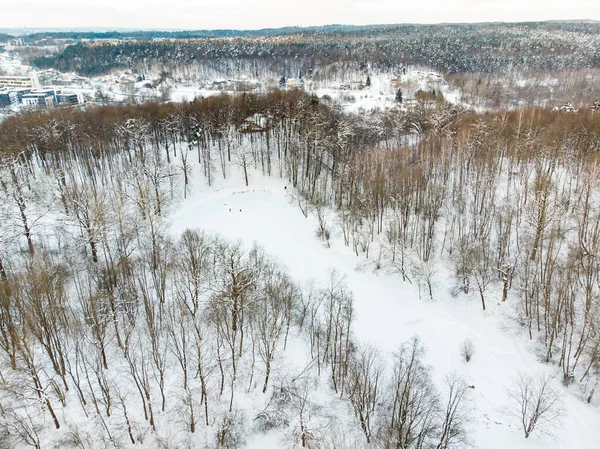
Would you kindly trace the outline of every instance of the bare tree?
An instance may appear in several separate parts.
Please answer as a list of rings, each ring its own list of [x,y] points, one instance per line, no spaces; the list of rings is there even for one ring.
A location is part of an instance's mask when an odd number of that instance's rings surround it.
[[[515,381],[514,386],[509,392],[509,396],[515,408],[510,413],[518,418],[522,426],[526,439],[534,432],[543,433],[551,433],[553,427],[559,423],[562,412],[562,402],[558,393],[551,385],[552,378],[548,376],[541,376],[535,379],[525,374],[521,373]]]
[[[260,293],[263,299],[257,302],[257,306],[252,318],[253,326],[255,335],[255,339],[258,343],[258,352],[265,364],[265,378],[262,393],[266,392],[271,371],[272,362],[277,348],[285,327],[289,313],[286,309],[293,307],[295,300],[296,292],[293,283],[284,273],[276,271],[266,279],[266,284],[262,292]]]
[[[300,440],[302,447],[311,447],[312,440],[315,440],[314,427],[310,417],[318,410],[318,406],[311,400],[311,387],[310,383],[304,380],[291,385],[289,388],[282,389],[281,394],[287,396],[288,400],[291,404],[292,409],[298,418],[293,427],[294,431],[294,436]]]
[[[292,203],[296,203],[300,209],[305,218],[309,217],[308,216],[310,206],[309,202],[308,195],[302,192],[295,188],[291,189],[287,189],[290,191],[290,199]]]
[[[384,423],[382,435],[384,448],[397,449],[422,448],[434,443],[436,439],[437,424],[436,420],[440,410],[438,397],[429,373],[429,368],[424,365],[422,359],[425,350],[418,338],[414,337],[409,343],[404,344],[396,355],[392,381],[386,394],[390,399],[388,416]]]
[[[81,231],[85,236],[86,242],[89,246],[93,263],[98,263],[98,256],[100,240],[106,231],[107,221],[107,199],[102,191],[94,186],[83,183],[78,184],[74,179],[70,185],[66,186],[61,186],[61,191],[67,214],[72,214],[72,220],[79,225]]]
[[[441,429],[440,441],[435,449],[449,449],[455,447],[463,448],[467,442],[467,431],[466,426],[469,419],[469,411],[465,406],[464,401],[468,391],[468,387],[466,383],[455,375],[450,375],[446,377],[446,392],[447,396]]]
[[[327,219],[327,208],[325,202],[321,201],[313,201],[310,206],[310,209],[317,220],[318,226],[317,231],[317,235],[326,245],[328,249],[330,246],[330,241],[331,231],[328,224]]]
[[[348,375],[345,379],[345,390],[368,443],[371,443],[372,437],[372,424],[373,416],[379,403],[380,384],[383,373],[377,350],[371,347],[359,349],[358,353],[353,356],[349,363]]]
[[[33,229],[42,214],[33,212],[31,207],[35,202],[36,198],[39,200],[43,195],[43,190],[38,187],[35,192],[31,189],[34,180],[32,179],[27,167],[21,162],[21,157],[15,157],[10,159],[6,158],[0,161],[0,187],[7,204],[10,202],[16,207],[17,212],[13,214],[15,219],[14,221],[19,223],[22,235],[26,237],[29,253],[33,256],[35,252],[35,247],[33,239]],[[7,223],[10,227],[11,220]]]
[[[188,198],[187,197],[188,187],[190,178],[191,170],[191,166],[189,160],[188,161],[189,148],[181,151],[181,161],[178,167],[181,169],[183,177],[184,191],[184,199]]]
[[[325,298],[324,303],[324,314],[322,326],[324,333],[323,363],[329,363],[331,367],[331,378],[335,392],[342,394],[344,390],[344,379],[348,370],[348,362],[353,349],[353,345],[350,339],[351,326],[354,318],[353,297],[351,292],[346,289],[344,277],[339,275],[338,271],[332,270],[330,274],[329,285],[322,293]]]
[[[429,298],[433,301],[433,292],[435,285],[435,280],[434,278],[436,271],[434,268],[433,262],[431,260],[423,261],[418,259],[412,267],[412,275],[417,281],[418,286],[419,290],[419,295],[421,295],[421,286],[423,282],[427,288]]]
[[[249,185],[249,180],[248,167],[251,161],[252,154],[252,150],[248,145],[244,144],[237,149],[235,153],[235,160],[238,166],[242,169],[244,176],[245,184],[247,188]]]
[[[240,242],[233,244],[220,242],[214,251],[212,282],[210,288],[213,292],[209,306],[210,319],[223,340],[229,346],[232,370],[231,383],[230,410],[233,411],[233,399],[237,376],[238,359],[242,357],[244,345],[244,337],[248,322],[247,316],[251,315],[250,310],[255,304],[255,290],[261,262],[258,248],[255,248],[249,255],[243,248]]]
[[[17,447],[10,444],[18,442],[30,447],[37,449],[42,449],[42,440],[39,434],[43,427],[36,422],[38,417],[34,415],[31,411],[26,408],[22,410],[9,410],[0,420],[0,435],[8,444],[7,448]],[[4,431],[6,435],[1,435]]]
[[[461,354],[464,358],[466,362],[470,361],[475,352],[474,345],[471,339],[467,338],[462,343],[460,348]]]
[[[492,279],[493,273],[491,265],[491,260],[487,252],[488,245],[484,243],[478,246],[472,253],[474,255],[474,259],[472,260],[473,268],[470,274],[476,285],[479,293],[482,304],[482,307],[485,312],[486,309],[485,298],[484,294]]]

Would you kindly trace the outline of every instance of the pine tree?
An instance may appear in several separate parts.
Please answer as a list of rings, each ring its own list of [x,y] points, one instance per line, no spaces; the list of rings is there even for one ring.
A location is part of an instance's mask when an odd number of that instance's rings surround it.
[[[397,102],[402,103],[403,99],[403,97],[401,89],[398,89],[397,93],[396,94],[396,100]]]
[[[366,83],[366,87],[370,87],[371,85],[371,81],[370,76],[367,76]]]

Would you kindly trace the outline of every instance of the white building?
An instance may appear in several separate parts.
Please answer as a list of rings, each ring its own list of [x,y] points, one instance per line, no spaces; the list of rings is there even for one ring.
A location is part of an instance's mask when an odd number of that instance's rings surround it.
[[[6,49],[9,50],[20,47],[24,46],[25,43],[23,38],[15,38],[13,39],[12,39],[7,42]]]
[[[36,77],[16,76],[0,76],[0,84],[8,87],[25,88],[39,88],[39,82]]]
[[[33,91],[28,94],[22,96],[21,100],[24,105],[29,107],[33,107],[50,108],[54,106],[55,102],[55,96],[53,90],[45,90],[43,91]]]
[[[8,93],[11,105],[12,104],[20,104],[22,103],[21,98],[25,95],[30,93],[32,89],[28,88],[17,88],[13,89],[8,89]]]

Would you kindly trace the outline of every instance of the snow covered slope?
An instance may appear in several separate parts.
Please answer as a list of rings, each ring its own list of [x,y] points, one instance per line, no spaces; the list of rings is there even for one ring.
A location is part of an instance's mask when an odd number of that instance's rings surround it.
[[[306,218],[290,200],[290,190],[283,181],[263,178],[256,173],[247,188],[242,186],[241,177],[233,175],[226,181],[211,188],[202,187],[173,213],[171,229],[175,235],[188,228],[197,227],[220,234],[229,239],[241,239],[247,245],[257,242],[287,266],[292,277],[300,281],[326,282],[329,270],[334,268],[346,277],[347,284],[355,296],[355,322],[353,331],[359,343],[370,343],[389,356],[414,335],[418,335],[426,346],[426,361],[433,369],[434,378],[440,389],[445,377],[452,372],[464,377],[470,386],[469,402],[472,409],[469,437],[474,447],[486,449],[528,448],[585,449],[596,447],[600,439],[600,412],[574,395],[575,389],[566,390],[557,379],[552,385],[562,393],[564,404],[563,421],[556,425],[555,436],[533,437],[525,439],[519,423],[509,412],[515,406],[510,404],[507,392],[520,372],[553,374],[553,368],[542,364],[536,356],[534,346],[513,322],[510,300],[500,305],[500,291],[496,295],[498,302],[489,301],[487,310],[482,312],[476,297],[452,296],[449,291],[450,281],[447,266],[435,266],[433,301],[426,294],[420,295],[416,285],[402,282],[400,275],[377,270],[361,256],[357,257],[344,244],[336,230],[329,249],[315,236],[316,220],[310,216]],[[275,435],[258,437],[248,442],[248,449],[281,447],[281,440]],[[461,358],[459,346],[466,338],[470,338],[475,344],[475,354],[469,364]],[[332,216],[329,222],[335,230],[335,223]],[[297,358],[305,357],[300,351]]]

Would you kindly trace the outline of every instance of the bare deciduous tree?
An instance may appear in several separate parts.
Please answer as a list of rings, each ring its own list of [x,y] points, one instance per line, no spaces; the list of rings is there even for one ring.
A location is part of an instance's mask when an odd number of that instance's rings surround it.
[[[461,354],[464,358],[466,362],[470,361],[475,352],[474,344],[473,343],[471,339],[467,338],[462,343],[460,348]]]
[[[377,350],[371,347],[367,347],[359,350],[349,362],[348,374],[345,380],[346,385],[345,390],[356,416],[365,435],[367,443],[370,443],[372,439],[372,419],[379,401],[380,388],[380,384],[383,373]]]
[[[439,410],[439,400],[429,373],[429,368],[425,366],[422,360],[424,349],[418,338],[414,337],[409,343],[404,344],[395,357],[395,364],[391,384],[387,393],[390,399],[389,410],[384,425],[382,441],[384,447],[398,449],[422,448],[434,443],[436,436],[437,425],[436,420]]]
[[[317,228],[317,235],[326,245],[328,249],[330,246],[330,241],[331,231],[327,219],[327,214],[328,210],[327,206],[324,202],[320,201],[313,201],[310,206],[310,209],[317,220],[318,227]]]
[[[543,433],[552,433],[552,427],[559,423],[562,412],[562,402],[558,393],[551,385],[552,378],[547,376],[541,376],[535,379],[525,374],[521,373],[514,383],[514,387],[509,391],[509,395],[514,407],[511,414],[518,418],[523,429],[526,439],[534,432]]]
[[[465,406],[464,402],[468,391],[468,387],[466,383],[455,375],[450,375],[446,377],[446,402],[440,434],[440,440],[435,449],[449,449],[455,447],[461,448],[465,446],[467,442],[467,431],[466,427],[469,419],[469,411]]]

